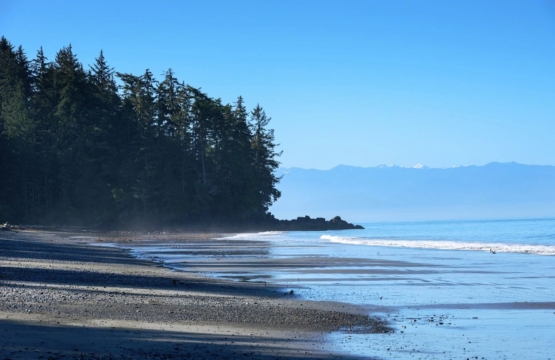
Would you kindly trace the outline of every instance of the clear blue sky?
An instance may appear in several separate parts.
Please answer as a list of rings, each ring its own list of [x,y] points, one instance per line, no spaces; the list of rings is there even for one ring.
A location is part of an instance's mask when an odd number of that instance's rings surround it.
[[[31,59],[41,45],[51,60],[61,47],[71,44],[84,66],[92,63],[102,48],[110,65],[122,72],[142,74],[147,67],[159,76],[171,66],[182,80],[230,103],[242,94],[251,109],[259,102],[272,118],[271,124],[284,153],[281,160],[283,166],[326,169],[342,164],[361,166],[388,164],[410,166],[420,163],[433,167],[473,164],[481,165],[492,161],[555,165],[555,2],[526,0],[473,1],[269,0],[246,1],[216,0],[190,1],[49,1],[0,0],[0,33],[14,44],[23,46]]]

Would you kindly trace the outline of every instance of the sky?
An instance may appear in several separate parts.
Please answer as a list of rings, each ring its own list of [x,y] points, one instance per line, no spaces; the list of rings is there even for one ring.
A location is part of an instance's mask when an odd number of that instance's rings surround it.
[[[555,165],[555,2],[548,0],[373,1],[369,0],[286,0],[120,1],[0,0],[0,34],[17,46],[22,45],[31,60],[41,46],[51,61],[59,49],[69,44],[87,69],[102,49],[109,64],[120,72],[140,75],[148,68],[159,78],[171,67],[182,80],[229,104],[242,95],[250,109],[260,104],[272,119],[270,125],[283,153],[280,159],[283,167],[329,169],[340,164],[368,167],[384,164],[411,166],[420,163],[433,168],[515,161],[524,164]]]

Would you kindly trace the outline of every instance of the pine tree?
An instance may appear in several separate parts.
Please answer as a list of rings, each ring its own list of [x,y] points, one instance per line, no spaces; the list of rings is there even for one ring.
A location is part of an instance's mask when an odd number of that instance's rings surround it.
[[[251,126],[253,130],[252,148],[254,160],[253,165],[255,176],[255,184],[256,194],[258,198],[256,202],[258,206],[258,214],[261,218],[266,214],[271,204],[277,200],[281,195],[280,191],[275,188],[280,179],[274,175],[275,170],[279,167],[279,163],[275,158],[281,156],[282,152],[276,152],[275,148],[278,146],[275,142],[273,129],[266,129],[271,119],[267,117],[263,108],[258,105],[251,113]]]
[[[34,210],[36,192],[34,188],[32,179],[35,162],[33,157],[34,137],[34,125],[30,112],[30,102],[31,76],[29,62],[21,46],[16,50],[3,36],[0,42],[0,126],[2,130],[0,137],[0,148],[7,147],[2,156],[2,171],[6,174],[1,181],[0,200],[10,205],[0,205],[0,211],[11,218],[21,218],[26,219],[30,217]]]
[[[31,72],[29,62],[21,46],[14,52],[13,47],[4,37],[0,42],[0,65],[3,71],[0,74],[0,87],[3,124],[3,130],[6,136],[26,142],[30,140],[33,136],[33,125],[31,122],[29,111],[29,101],[31,90]]]
[[[0,162],[1,166],[0,179],[0,218],[12,221],[16,218],[16,200],[14,194],[18,181],[16,174],[16,160],[13,155],[14,150],[11,140],[6,132],[5,117],[3,110],[3,105],[9,96],[9,92],[11,88],[9,81],[11,68],[14,60],[13,47],[4,36],[0,40]]]
[[[96,178],[94,182],[95,186],[90,189],[89,194],[96,199],[91,205],[94,209],[92,215],[98,223],[109,223],[122,209],[114,205],[119,200],[116,196],[121,195],[122,187],[120,179],[120,171],[122,163],[122,136],[123,132],[120,115],[121,102],[117,92],[117,87],[114,77],[114,70],[107,63],[102,50],[91,67],[88,77],[90,95],[88,96],[89,122],[88,143],[95,145],[88,152],[91,156],[89,163],[89,171],[94,172]]]
[[[156,87],[157,83],[151,72],[147,69],[142,76],[136,76],[129,74],[116,73],[123,83],[124,106],[128,107],[128,113],[131,114],[134,125],[138,131],[135,140],[133,154],[136,167],[132,173],[131,184],[130,190],[133,198],[139,200],[140,211],[143,221],[150,220],[156,211],[154,202],[158,194],[155,192],[156,184],[155,172],[156,144],[156,135],[158,131],[156,124],[157,118],[157,102]]]
[[[90,117],[91,91],[86,73],[73,52],[71,45],[60,50],[56,55],[54,66],[54,86],[57,97],[57,105],[54,112],[57,156],[56,160],[60,169],[57,180],[59,197],[57,213],[60,219],[72,219],[73,222],[78,223],[87,217],[91,222],[96,220],[98,216],[95,212],[95,205],[98,200],[98,189],[103,186],[96,175],[94,160],[94,128]]]
[[[185,84],[179,82],[171,68],[164,75],[164,79],[157,85],[157,124],[158,131],[157,142],[156,175],[160,194],[157,198],[157,206],[160,212],[164,214],[163,221],[167,223],[176,223],[187,218],[187,210],[191,203],[191,197],[184,184],[191,184],[190,179],[185,179],[185,169],[191,167],[191,161],[187,150],[190,146],[188,128],[188,112],[189,102]]]
[[[38,192],[37,196],[40,215],[36,216],[42,219],[47,220],[52,214],[51,208],[56,201],[55,184],[56,174],[55,165],[56,161],[55,136],[54,110],[57,104],[57,95],[54,88],[54,68],[44,54],[42,46],[37,53],[36,57],[31,63],[32,84],[33,84],[31,99],[32,106],[31,110],[35,125],[35,157],[37,164],[34,178],[35,186]]]
[[[249,116],[242,96],[233,104],[225,104],[196,88],[179,81],[171,69],[164,73],[163,80],[159,83],[148,69],[142,76],[117,73],[108,65],[102,51],[88,71],[84,70],[70,46],[61,49],[50,63],[41,48],[33,61],[29,62],[22,47],[16,48],[3,37],[0,41],[0,165],[0,220],[15,221],[99,225],[155,225],[244,223],[263,220],[269,207],[280,195],[275,186],[279,180],[273,173],[278,165],[273,134],[267,127],[269,119],[258,105]],[[116,85],[114,73],[121,79],[121,88]]]
[[[225,190],[222,192],[225,194],[219,202],[228,206],[222,209],[224,214],[231,220],[238,220],[243,221],[251,219],[256,212],[256,198],[253,194],[254,178],[254,173],[252,167],[252,162],[251,141],[252,135],[248,126],[248,114],[242,97],[238,97],[234,108],[226,107],[225,128],[221,149],[221,153],[219,161],[221,168],[222,178],[225,179]]]

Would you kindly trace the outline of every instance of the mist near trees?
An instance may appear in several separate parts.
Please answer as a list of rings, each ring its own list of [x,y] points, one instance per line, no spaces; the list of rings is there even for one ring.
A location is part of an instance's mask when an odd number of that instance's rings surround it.
[[[41,48],[32,60],[28,59],[22,47],[15,47],[2,36],[0,49],[0,220],[19,223],[84,225],[89,226],[173,226],[195,224],[257,223],[271,217],[267,209],[281,196],[275,185],[280,181],[274,172],[279,165],[273,130],[267,128],[270,120],[260,105],[248,111],[241,96],[232,104],[228,104],[178,80],[171,68],[159,80],[148,70],[139,75],[117,72],[109,66],[102,52],[88,70],[81,64],[70,46],[60,49],[53,60],[47,59]]]

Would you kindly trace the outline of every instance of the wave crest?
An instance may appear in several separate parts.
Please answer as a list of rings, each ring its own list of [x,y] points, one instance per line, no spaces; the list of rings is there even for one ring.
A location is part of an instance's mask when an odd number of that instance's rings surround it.
[[[250,233],[241,233],[228,236],[219,237],[216,239],[222,240],[245,239],[249,239],[253,238],[257,239],[261,238],[261,241],[265,237],[280,235],[284,233],[283,231],[264,231],[266,232]]]
[[[397,247],[427,249],[448,250],[481,251],[489,252],[492,249],[497,252],[512,253],[526,253],[540,255],[548,255],[555,256],[555,246],[541,245],[514,244],[498,243],[475,242],[453,241],[417,240],[407,240],[373,239],[335,236],[331,235],[322,235],[319,239],[327,240],[331,242],[355,245],[375,246],[386,247]]]

